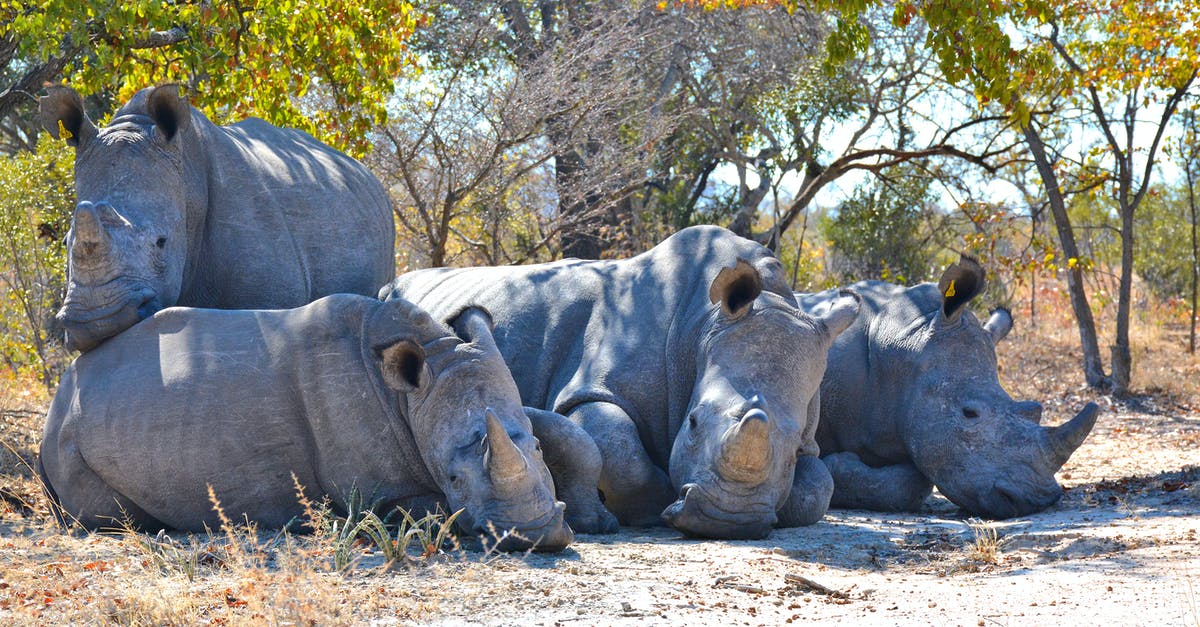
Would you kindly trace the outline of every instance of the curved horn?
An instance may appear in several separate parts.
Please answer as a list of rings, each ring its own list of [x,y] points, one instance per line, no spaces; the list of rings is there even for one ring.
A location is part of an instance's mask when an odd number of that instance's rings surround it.
[[[1075,451],[1082,443],[1093,427],[1098,417],[1099,408],[1096,403],[1090,402],[1070,421],[1062,425],[1047,429],[1050,446],[1055,468],[1061,468]]]
[[[485,454],[485,462],[490,476],[494,485],[509,483],[522,476],[528,475],[524,457],[508,435],[506,430],[492,409],[488,407],[485,411],[485,417],[488,445]]]
[[[721,445],[721,450],[717,465],[718,474],[729,480],[747,483],[760,483],[766,480],[770,465],[769,418],[762,409],[753,408],[745,414],[739,423],[726,432]]]

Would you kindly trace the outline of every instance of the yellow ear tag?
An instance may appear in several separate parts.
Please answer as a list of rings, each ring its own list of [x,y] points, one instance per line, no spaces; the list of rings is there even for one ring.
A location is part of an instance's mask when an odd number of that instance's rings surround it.
[[[956,292],[955,287],[955,280],[952,279],[949,284],[947,288],[945,293],[945,297],[948,298],[955,296]]]
[[[66,129],[61,119],[59,119],[57,123],[58,125],[58,131],[61,139],[65,141],[70,139],[74,136],[71,132]]]

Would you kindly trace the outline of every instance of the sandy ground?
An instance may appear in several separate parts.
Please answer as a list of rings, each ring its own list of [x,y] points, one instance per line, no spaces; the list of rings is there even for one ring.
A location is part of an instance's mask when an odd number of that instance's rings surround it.
[[[561,555],[493,560],[485,582],[473,563],[444,568],[472,574],[449,578],[467,587],[438,610],[436,620],[443,623],[756,625],[814,621],[845,624],[1014,625],[1091,624],[1200,625],[1200,416],[1159,415],[1111,409],[1060,475],[1068,489],[1061,504],[1037,515],[992,523],[963,518],[952,504],[935,494],[921,515],[888,515],[859,511],[832,511],[823,522],[808,528],[775,531],[766,541],[691,541],[668,530],[626,530],[614,537],[586,536]]]
[[[1014,520],[987,522],[964,518],[952,504],[935,494],[918,516],[835,510],[813,527],[776,531],[764,541],[694,541],[666,529],[627,529],[613,536],[584,536],[562,554],[501,555],[462,552],[387,569],[377,549],[355,545],[356,566],[345,573],[331,572],[328,547],[274,543],[259,566],[238,568],[217,541],[201,552],[190,576],[177,563],[165,567],[140,534],[69,536],[54,530],[37,504],[27,511],[18,501],[35,501],[28,484],[9,478],[0,510],[0,624],[120,623],[125,624],[220,624],[775,625],[796,622],[865,625],[1200,625],[1200,413],[1192,407],[1147,398],[1131,405],[1115,405],[1101,396],[1105,409],[1095,430],[1058,476],[1067,489],[1061,502],[1046,512]],[[40,417],[29,413],[21,430],[9,423],[4,439],[20,448],[35,445]],[[1067,393],[1047,404],[1047,424],[1060,423],[1088,399]]]

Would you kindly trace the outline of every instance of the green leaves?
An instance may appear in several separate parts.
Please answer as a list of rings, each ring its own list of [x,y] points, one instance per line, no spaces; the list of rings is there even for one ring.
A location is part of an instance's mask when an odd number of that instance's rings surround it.
[[[123,101],[143,86],[176,81],[191,88],[191,100],[218,123],[256,115],[276,124],[301,128],[341,148],[360,154],[367,148],[366,134],[373,124],[387,116],[386,104],[394,79],[414,65],[405,43],[423,19],[407,0],[298,0],[235,2],[230,1],[165,3],[158,0],[46,0],[38,1],[0,2],[0,35],[15,36],[26,54],[44,59],[61,52],[67,44],[86,42],[84,51],[66,77],[80,92],[113,91]]]
[[[0,268],[6,269],[0,276],[0,338],[0,360],[14,371],[27,371],[37,374],[47,386],[51,387],[66,364],[66,354],[50,337],[49,326],[65,283],[66,259],[63,241],[69,228],[74,201],[72,178],[73,151],[63,142],[41,141],[36,153],[23,152],[13,157],[0,159]]]

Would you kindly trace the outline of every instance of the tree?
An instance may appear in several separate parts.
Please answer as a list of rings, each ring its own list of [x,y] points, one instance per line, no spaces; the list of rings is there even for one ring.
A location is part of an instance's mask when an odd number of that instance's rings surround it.
[[[937,71],[936,57],[923,46],[929,36],[919,19],[903,30],[892,26],[887,13],[873,6],[854,16],[852,31],[869,34],[869,44],[848,50],[843,23],[827,33],[816,17],[797,8],[765,10],[769,2],[734,2],[736,6],[755,5],[737,12],[723,11],[721,2],[688,2],[707,8],[701,41],[715,49],[691,63],[685,77],[685,93],[696,105],[698,121],[681,129],[701,137],[698,160],[707,173],[722,165],[733,166],[739,180],[733,194],[716,195],[707,213],[714,218],[729,212],[729,229],[767,242],[771,233],[783,234],[805,213],[821,190],[845,176],[859,172],[878,177],[902,164],[918,162],[931,171],[957,161],[993,172],[1009,159],[1013,145],[999,141],[1009,120],[1004,114],[978,112],[972,92],[948,86]],[[768,222],[759,215],[767,195],[791,197],[784,206],[774,202],[775,213]],[[734,13],[723,20],[733,28],[714,28],[710,23]],[[754,64],[744,62],[735,53],[743,48]],[[783,192],[798,182],[794,193]],[[696,182],[710,184],[706,176]],[[691,203],[702,196],[693,193]]]
[[[20,0],[0,4],[0,59],[8,84],[0,86],[0,120],[5,120],[22,101],[32,104],[32,95],[46,82],[66,78],[85,94],[109,89],[122,101],[139,88],[162,82],[179,82],[191,88],[194,102],[220,121],[256,115],[274,123],[305,129],[334,144],[361,152],[366,146],[365,134],[372,124],[387,118],[386,102],[394,80],[411,61],[404,43],[421,19],[406,0],[340,1],[162,2],[155,0],[112,2],[108,0]],[[311,92],[321,93],[330,107],[306,107],[305,97]]]
[[[896,6],[896,21],[906,24],[920,13],[933,28],[926,44],[938,55],[940,67],[949,81],[970,84],[981,103],[998,103],[1016,120],[1044,185],[1060,244],[1069,261],[1068,285],[1083,347],[1085,377],[1089,385],[1122,395],[1128,391],[1132,364],[1129,335],[1135,238],[1135,214],[1150,188],[1154,163],[1165,132],[1182,98],[1195,81],[1200,53],[1200,33],[1192,26],[1200,17],[1200,11],[1193,3],[1164,0],[1107,0],[1101,3],[1079,0],[1052,3],[1038,0],[1010,3],[972,3],[955,0],[920,4],[906,0]],[[1066,207],[1063,176],[1071,177],[1077,188],[1101,184],[1112,193],[1119,211],[1122,258],[1115,336],[1111,351],[1112,374],[1105,374],[1099,350],[1095,321],[1086,297],[1078,247]],[[1059,160],[1064,151],[1047,145],[1043,135],[1047,124],[1032,112],[1033,104],[1042,109],[1072,108],[1070,112],[1059,111],[1060,118],[1101,139],[1093,152],[1077,159],[1078,167],[1069,168]],[[1019,32],[1023,40],[1018,47],[1007,32]]]
[[[488,61],[490,19],[468,15],[457,18],[467,21],[429,37],[419,33],[412,43],[428,62],[418,77],[400,80],[393,118],[376,129],[376,147],[366,162],[393,193],[397,219],[411,257],[407,265],[440,267],[455,262],[494,264],[521,262],[548,248],[556,231],[539,209],[546,201],[523,204],[513,201],[528,200],[520,191],[541,186],[536,174],[548,168],[554,153],[544,142],[537,142],[546,110],[542,86],[528,85],[521,74],[497,68]]]
[[[901,283],[919,282],[928,278],[933,254],[931,243],[936,228],[931,228],[937,220],[936,199],[931,192],[930,180],[911,167],[898,166],[880,178],[859,186],[850,198],[838,206],[835,214],[822,220],[820,227],[822,233],[831,244],[831,264],[843,284],[864,280],[886,280]]]
[[[64,143],[42,141],[36,152],[24,152],[12,157],[0,158],[0,326],[4,340],[0,347],[0,359],[13,372],[32,368],[48,388],[54,385],[68,358],[54,329],[54,313],[59,308],[65,283],[66,259],[63,245],[74,204],[72,177],[73,155]]]
[[[441,30],[475,23],[480,16],[491,24],[488,71],[512,72],[527,89],[544,94],[527,101],[539,103],[539,141],[551,149],[557,231],[563,255],[587,258],[616,254],[627,249],[640,212],[632,196],[653,182],[653,170],[669,137],[686,114],[677,105],[676,90],[683,19],[651,2],[629,2],[625,0],[547,0],[536,2],[508,0],[498,3],[498,17],[493,6],[464,0],[442,3],[434,22]]]
[[[1197,179],[1200,179],[1200,123],[1197,119],[1196,108],[1187,108],[1183,114],[1182,125],[1184,131],[1178,139],[1178,157],[1182,162],[1185,178],[1186,192],[1189,220],[1191,269],[1189,332],[1189,354],[1195,354],[1196,342],[1197,310],[1198,289],[1200,282],[1200,249],[1197,231],[1200,226],[1198,216],[1196,192]]]

